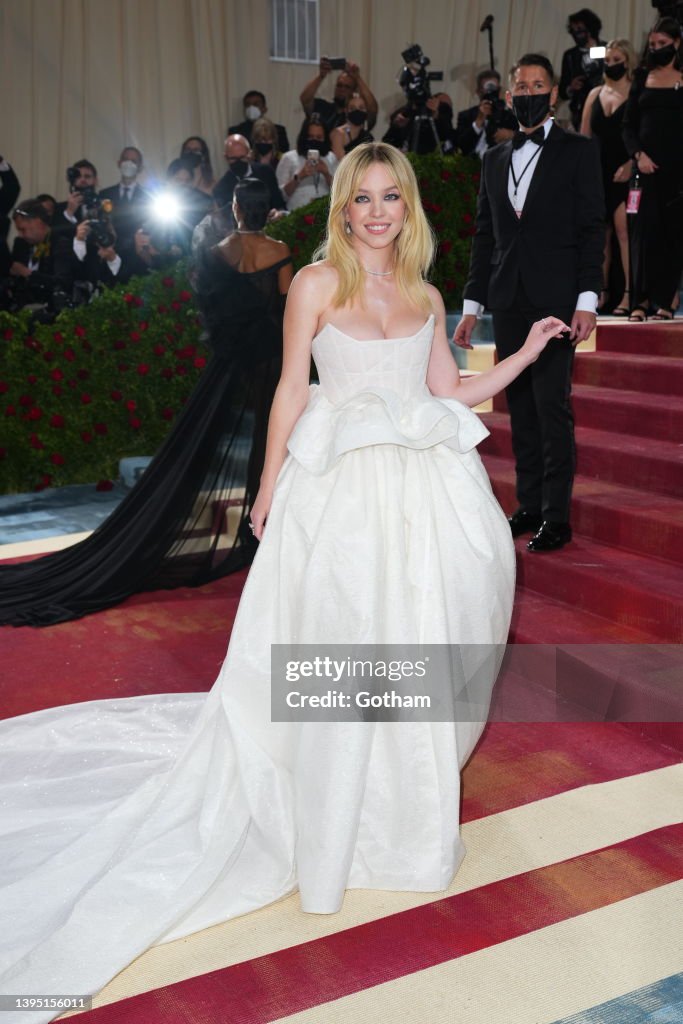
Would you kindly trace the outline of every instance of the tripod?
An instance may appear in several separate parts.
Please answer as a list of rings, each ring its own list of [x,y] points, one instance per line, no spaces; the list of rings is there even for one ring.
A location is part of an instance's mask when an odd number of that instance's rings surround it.
[[[436,151],[441,152],[441,143],[433,119],[427,109],[426,104],[422,103],[416,109],[410,131],[408,148],[409,152],[421,154]],[[428,144],[433,141],[432,147]]]

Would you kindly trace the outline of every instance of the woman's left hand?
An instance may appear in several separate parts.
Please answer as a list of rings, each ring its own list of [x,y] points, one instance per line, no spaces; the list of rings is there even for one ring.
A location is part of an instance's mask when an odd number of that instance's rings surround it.
[[[553,316],[549,316],[533,323],[521,350],[535,360],[541,354],[551,338],[560,337],[564,334],[570,332],[570,328],[561,320]]]

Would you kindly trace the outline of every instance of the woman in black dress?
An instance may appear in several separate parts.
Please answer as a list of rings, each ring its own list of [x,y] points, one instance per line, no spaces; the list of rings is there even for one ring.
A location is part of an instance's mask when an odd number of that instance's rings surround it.
[[[631,253],[632,279],[636,302],[630,319],[641,321],[646,319],[651,305],[655,307],[654,320],[670,320],[683,266],[683,100],[683,81],[680,25],[672,18],[665,17],[659,20],[649,35],[646,66],[637,70],[625,110],[623,135],[627,150],[637,163],[641,192],[638,213],[632,217]]]
[[[608,297],[614,238],[615,234],[623,273],[624,287],[621,299],[611,313],[616,316],[625,317],[629,316],[629,253],[626,202],[631,171],[631,161],[622,137],[623,117],[637,58],[629,40],[615,39],[607,44],[604,65],[605,82],[589,93],[583,109],[581,128],[582,134],[594,137],[600,146],[607,223],[604,268],[604,290],[599,304],[603,311]]]
[[[73,619],[112,606],[139,591],[201,585],[249,564],[256,548],[246,519],[259,485],[270,405],[281,368],[283,303],[292,278],[291,257],[287,245],[264,236],[263,230],[270,205],[267,187],[258,179],[244,179],[235,189],[234,211],[238,229],[229,239],[200,256],[196,274],[197,297],[207,327],[212,358],[166,439],[136,485],[114,511],[87,539],[66,549],[23,564],[0,567],[0,624],[42,626]]]

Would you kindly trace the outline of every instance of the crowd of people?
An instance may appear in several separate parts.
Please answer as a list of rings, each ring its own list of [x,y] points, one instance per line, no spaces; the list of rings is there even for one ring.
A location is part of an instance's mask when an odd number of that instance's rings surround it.
[[[0,164],[0,308],[14,310],[33,304],[52,316],[65,306],[87,300],[98,289],[165,266],[176,259],[218,243],[236,228],[230,207],[236,183],[247,176],[261,179],[270,190],[270,222],[330,192],[333,177],[344,156],[377,135],[378,102],[356,63],[348,60],[337,75],[331,101],[317,95],[333,71],[331,60],[323,56],[316,74],[299,95],[304,116],[291,147],[287,128],[270,120],[264,92],[252,89],[243,96],[243,121],[228,128],[224,146],[226,170],[220,179],[215,175],[207,142],[197,135],[186,139],[167,168],[165,189],[150,191],[145,186],[143,155],[137,147],[125,146],[118,160],[119,182],[99,191],[97,169],[84,158],[68,169],[69,193],[64,202],[44,193],[15,206],[20,187],[15,171],[4,159]],[[601,18],[586,8],[569,15],[567,26],[575,44],[563,54],[558,97],[568,102],[567,128],[595,139],[600,151],[606,207],[606,235],[599,311],[636,320],[668,319],[675,314],[683,256],[683,133],[671,129],[683,121],[681,30],[676,18],[662,17],[653,28],[641,60],[627,38],[601,39]],[[476,78],[476,103],[454,115],[452,100],[446,92],[432,92],[420,57],[407,64],[406,102],[391,113],[382,140],[404,150],[483,156],[491,148],[513,139],[520,126],[512,108],[509,86],[495,69],[483,69]],[[7,243],[11,214],[16,232],[11,251]]]

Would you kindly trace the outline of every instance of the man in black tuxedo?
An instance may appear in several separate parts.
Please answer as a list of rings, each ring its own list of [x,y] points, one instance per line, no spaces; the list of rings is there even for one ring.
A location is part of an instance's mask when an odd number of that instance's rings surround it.
[[[458,113],[455,134],[455,146],[465,155],[477,154],[481,158],[488,147],[510,139],[518,127],[516,119],[500,98],[501,80],[499,72],[493,69],[487,69],[477,73],[476,90],[479,100],[478,104]]]
[[[149,215],[149,208],[152,197],[137,181],[143,167],[143,158],[140,150],[135,147],[125,147],[121,152],[117,165],[122,176],[118,184],[100,190],[99,194],[100,200],[109,200],[112,205],[111,219],[117,238],[117,246],[122,253],[132,253],[134,248],[134,234]]]
[[[535,533],[527,547],[535,552],[557,549],[571,539],[570,503],[575,463],[574,429],[570,398],[574,345],[588,337],[595,326],[597,298],[601,286],[604,237],[604,207],[598,150],[584,137],[565,132],[553,123],[550,112],[558,93],[551,64],[544,56],[529,54],[513,67],[507,99],[522,128],[513,140],[492,148],[484,156],[469,277],[464,294],[463,314],[453,341],[468,349],[476,318],[486,306],[492,312],[496,348],[501,359],[518,350],[533,322],[552,314],[571,326],[569,336],[552,340],[539,358],[506,389],[516,462],[518,509],[510,519],[512,534]]]
[[[268,109],[265,95],[257,90],[250,90],[243,96],[243,104],[245,120],[238,125],[230,126],[227,131],[228,135],[238,134],[244,136],[251,145],[253,126],[258,119],[266,117]],[[275,123],[278,139],[278,151],[285,154],[290,148],[286,128],[282,125]]]
[[[229,169],[212,190],[218,207],[223,207],[231,203],[235,186],[239,180],[247,176],[258,178],[265,182],[269,189],[271,209],[268,219],[273,219],[274,211],[285,210],[286,206],[274,172],[269,165],[249,162],[250,148],[247,139],[241,135],[228,135],[224,145],[224,155]]]

